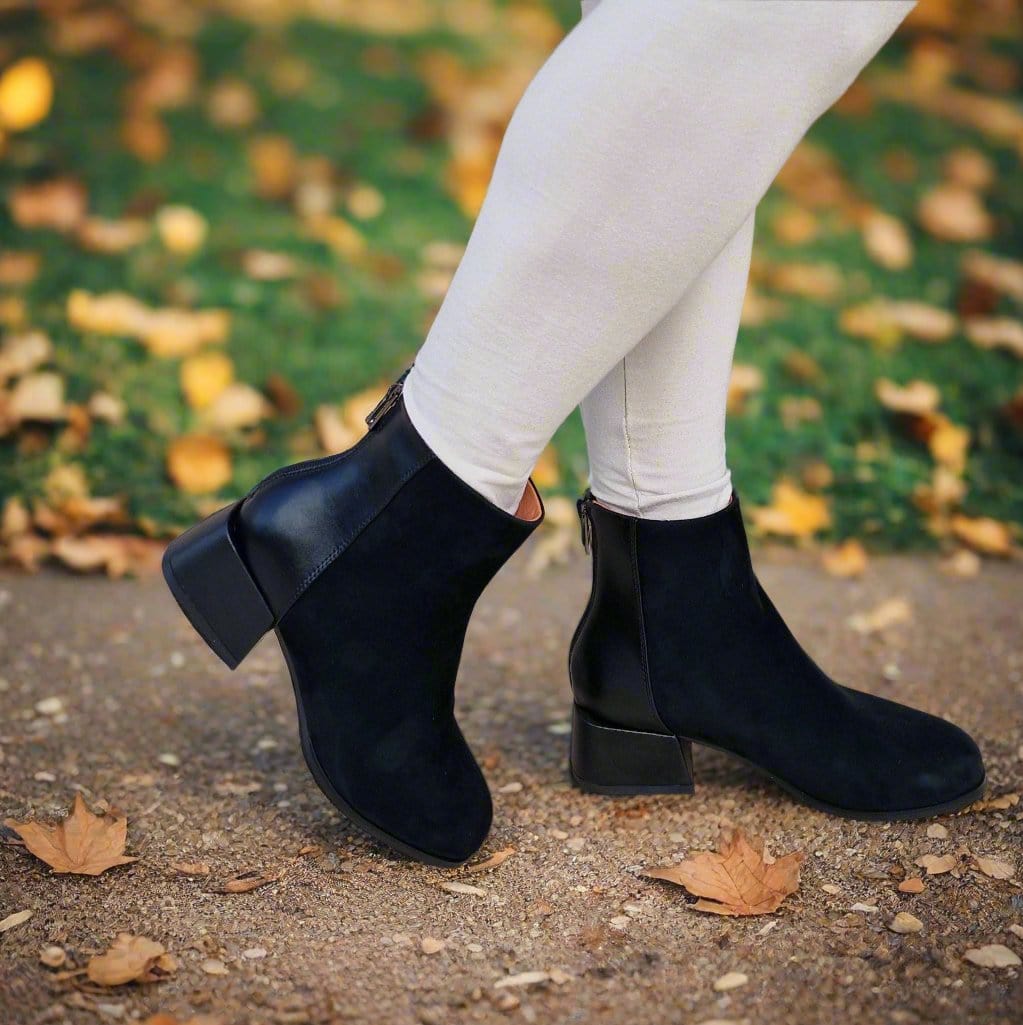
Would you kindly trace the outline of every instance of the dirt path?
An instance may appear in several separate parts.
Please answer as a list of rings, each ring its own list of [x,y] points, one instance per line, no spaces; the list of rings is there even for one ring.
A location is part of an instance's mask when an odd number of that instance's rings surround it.
[[[93,804],[102,798],[129,815],[129,851],[142,860],[95,878],[54,876],[16,845],[0,846],[0,917],[30,907],[33,918],[0,936],[0,1018],[5,1023],[126,1021],[157,1012],[214,1014],[225,1023],[449,1023],[466,1022],[751,1023],[1006,1023],[1023,1021],[1023,970],[978,968],[960,960],[966,948],[1002,942],[1023,955],[1023,887],[969,870],[934,877],[917,897],[897,893],[896,882],[921,854],[967,851],[1012,860],[1023,877],[1023,806],[946,818],[947,839],[928,837],[927,824],[867,825],[841,821],[795,806],[749,770],[708,750],[697,750],[697,796],[613,801],[580,794],[565,784],[566,642],[584,600],[588,567],[581,558],[531,581],[520,556],[485,595],[471,629],[460,687],[461,720],[495,791],[495,826],[484,854],[513,846],[517,852],[493,872],[467,876],[397,861],[346,825],[307,777],[297,743],[292,696],[277,649],[267,641],[232,675],[191,634],[158,581],[119,583],[54,575],[0,577],[0,813],[16,817],[61,815],[78,787]],[[762,578],[798,634],[826,666],[851,683],[953,717],[981,739],[994,792],[1023,791],[1023,573],[1019,565],[986,565],[977,580],[951,580],[930,559],[877,559],[861,582],[830,580],[809,558],[782,552],[761,555]],[[734,921],[691,911],[682,891],[639,877],[639,870],[714,845],[732,823],[764,837],[776,854],[800,848],[808,853],[801,890],[774,916]],[[180,969],[165,983],[95,993],[55,979],[37,960],[44,944],[62,944],[76,966],[107,946],[120,930],[154,937],[178,957]],[[846,619],[897,595],[911,602],[913,620],[882,634],[860,636]],[[247,868],[287,871],[281,880],[244,895],[216,892],[224,878]],[[502,976],[554,969],[558,982],[495,988]],[[925,924],[918,935],[896,935],[885,927],[898,910],[909,910]],[[745,986],[718,994],[712,983],[733,970],[749,976]],[[463,878],[486,894],[451,894],[437,884]],[[209,876],[178,875],[171,862],[207,862]],[[63,716],[35,712],[36,702],[55,696],[63,701]],[[421,951],[424,936],[446,942],[438,954]],[[224,963],[226,975],[205,974],[208,959]],[[857,901],[879,910],[851,912]]]

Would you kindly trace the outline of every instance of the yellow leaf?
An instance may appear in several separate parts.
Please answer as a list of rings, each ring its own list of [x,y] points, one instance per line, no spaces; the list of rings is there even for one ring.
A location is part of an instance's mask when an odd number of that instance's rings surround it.
[[[732,368],[729,381],[727,396],[727,411],[732,414],[739,414],[744,409],[749,396],[761,390],[764,383],[763,372],[757,367],[749,364],[735,363]]]
[[[913,260],[913,247],[909,232],[903,222],[891,215],[879,210],[869,212],[862,225],[862,231],[865,249],[873,261],[883,268],[890,270],[901,270],[910,266]]]
[[[234,366],[232,360],[225,354],[217,352],[208,352],[194,355],[184,360],[180,369],[180,382],[186,401],[192,409],[204,409],[210,406],[232,382],[234,378]]]
[[[254,426],[268,416],[272,408],[263,394],[249,384],[234,382],[224,389],[206,411],[202,421],[211,428],[230,431]]]
[[[69,817],[55,825],[44,825],[31,821],[21,823],[8,818],[4,824],[19,835],[30,852],[50,866],[55,872],[88,875],[98,875],[112,867],[137,861],[137,857],[128,857],[123,854],[126,843],[127,819],[108,816],[99,817],[89,811],[80,793],[75,798]]]
[[[841,544],[824,552],[822,559],[825,570],[831,575],[842,578],[847,578],[861,576],[867,568],[867,555],[861,543],[854,539],[849,539]]]
[[[1007,525],[988,517],[971,518],[964,515],[952,516],[950,527],[953,534],[971,549],[986,555],[1007,556],[1011,554],[1013,541],[1011,531]]]
[[[969,340],[980,348],[989,349],[1002,348],[1019,358],[1023,358],[1023,322],[1009,317],[973,317],[965,321],[965,332]]]
[[[647,870],[644,875],[682,886],[700,899],[693,905],[694,909],[722,915],[741,916],[768,914],[778,910],[785,898],[798,890],[800,868],[806,856],[800,851],[767,862],[762,841],[748,839],[741,831],[735,830],[720,852],[701,852],[679,864]]]
[[[971,434],[968,428],[957,425],[941,414],[933,416],[935,426],[928,437],[928,446],[932,456],[936,462],[957,474],[962,474],[965,469],[968,450],[971,442]]]
[[[848,625],[858,633],[866,635],[877,633],[908,622],[912,619],[912,607],[904,598],[896,597],[884,601],[868,612],[855,614],[848,619]]]
[[[923,196],[917,207],[917,216],[924,229],[939,240],[955,242],[971,242],[990,238],[994,229],[994,221],[975,192],[958,184],[951,183],[937,186]]]
[[[822,496],[807,494],[790,481],[782,480],[772,488],[772,505],[751,509],[751,518],[756,528],[764,533],[800,538],[809,537],[831,525],[831,517],[827,502]]]
[[[547,445],[541,453],[533,469],[531,476],[536,486],[540,488],[553,487],[560,482],[560,470],[557,452],[553,445]]]
[[[882,378],[875,383],[875,393],[882,406],[894,412],[919,416],[933,412],[938,408],[941,398],[939,390],[933,384],[920,380],[913,380],[903,388],[888,379]]]
[[[77,227],[86,215],[87,205],[87,193],[80,183],[70,178],[56,178],[36,183],[32,182],[18,185],[9,192],[8,201],[12,218],[18,226],[28,229],[45,228],[67,233]]]
[[[162,242],[169,251],[178,255],[190,255],[198,250],[204,244],[208,231],[208,225],[204,217],[192,208],[180,205],[171,205],[161,209],[156,215],[156,228]]]
[[[46,63],[38,58],[27,57],[13,63],[0,76],[0,127],[13,132],[27,130],[45,119],[51,108],[54,89],[52,76]]]
[[[192,434],[177,438],[170,445],[167,454],[167,470],[171,479],[179,489],[191,494],[205,494],[217,491],[229,482],[232,476],[232,465],[230,453],[226,445],[216,437],[200,434]]]

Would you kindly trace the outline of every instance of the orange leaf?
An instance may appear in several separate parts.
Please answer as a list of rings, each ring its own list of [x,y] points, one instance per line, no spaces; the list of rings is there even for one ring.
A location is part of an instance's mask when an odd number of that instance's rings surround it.
[[[20,823],[8,818],[4,823],[19,835],[30,852],[48,864],[55,872],[88,875],[97,875],[114,866],[136,862],[138,858],[125,856],[127,819],[95,815],[89,811],[80,793],[75,798],[70,814],[65,820],[54,826],[30,822]]]
[[[720,915],[745,916],[772,913],[778,909],[786,897],[798,890],[800,869],[805,856],[802,852],[794,852],[770,862],[765,861],[762,841],[749,839],[738,829],[729,838],[720,852],[701,852],[677,865],[648,870],[643,875],[681,885],[700,899],[693,905],[695,909]]]

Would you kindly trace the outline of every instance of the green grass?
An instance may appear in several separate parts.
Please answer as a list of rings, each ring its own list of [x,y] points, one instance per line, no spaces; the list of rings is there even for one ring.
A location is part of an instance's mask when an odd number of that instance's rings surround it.
[[[70,401],[83,402],[99,388],[123,396],[130,413],[118,427],[96,423],[84,451],[68,456],[52,444],[26,449],[16,434],[0,441],[0,495],[35,495],[52,467],[72,459],[85,466],[94,494],[128,493],[133,516],[163,525],[185,524],[196,516],[196,500],[177,491],[167,479],[163,461],[169,441],[198,424],[181,397],[178,360],[156,360],[131,340],[79,334],[66,323],[65,303],[70,289],[123,290],[151,303],[227,307],[234,320],[227,348],[241,380],[261,387],[272,373],[283,375],[304,399],[297,415],[271,419],[257,432],[233,438],[235,477],[221,497],[239,494],[277,465],[311,453],[311,411],[397,374],[421,342],[432,305],[415,284],[423,246],[433,240],[465,241],[471,226],[445,188],[446,143],[417,129],[432,109],[428,91],[416,72],[416,59],[426,48],[447,47],[482,60],[471,41],[446,33],[387,40],[396,55],[393,74],[367,72],[361,56],[377,40],[334,26],[301,22],[271,33],[223,17],[209,20],[196,40],[204,87],[228,74],[244,78],[258,93],[263,114],[252,128],[232,132],[212,126],[200,101],[165,115],[173,143],[166,160],[145,165],[126,152],[119,141],[121,97],[129,73],[105,52],[73,57],[48,54],[42,25],[23,14],[4,26],[16,52],[46,55],[57,76],[54,112],[38,128],[11,140],[0,162],[0,192],[56,172],[72,172],[88,186],[91,211],[112,217],[170,202],[191,205],[209,219],[211,235],[201,251],[186,261],[169,255],[155,239],[122,256],[92,255],[56,232],[20,230],[0,206],[0,247],[40,252],[44,270],[24,292],[30,323],[51,335]],[[741,330],[737,358],[762,368],[767,384],[729,424],[729,454],[736,480],[749,503],[767,502],[773,482],[815,459],[833,468],[834,536],[869,536],[895,548],[933,543],[911,498],[915,486],[929,479],[934,464],[924,447],[902,434],[873,397],[876,378],[927,379],[941,388],[943,411],[975,434],[967,471],[966,512],[1021,520],[1023,437],[999,411],[1023,385],[1023,363],[1004,353],[980,351],[961,336],[939,346],[906,341],[889,352],[841,335],[836,324],[841,305],[786,297],[787,314],[761,328]],[[830,113],[811,131],[811,139],[834,153],[849,181],[866,197],[909,223],[921,189],[938,179],[941,155],[961,143],[985,149],[1000,171],[987,203],[1006,230],[985,248],[1009,254],[1020,249],[1023,215],[1018,155],[945,120],[892,104],[880,104],[868,119]],[[341,179],[373,183],[387,198],[384,214],[360,226],[377,261],[357,266],[303,235],[289,206],[256,197],[245,149],[253,133],[286,134],[301,154],[326,156]],[[829,231],[807,246],[780,246],[762,224],[784,199],[773,191],[762,205],[757,249],[765,259],[834,262],[850,283],[846,303],[876,295],[922,299],[954,308],[962,249],[914,232],[916,259],[906,272],[884,272],[869,260],[855,231]],[[277,283],[251,281],[238,266],[240,253],[255,246],[286,253],[302,262],[303,278]],[[582,427],[576,415],[556,435],[565,494],[584,486],[586,465]],[[312,84],[299,95],[281,96],[267,73],[287,53],[301,58],[311,68]],[[822,420],[787,430],[778,415],[782,399],[812,394],[823,406]],[[921,170],[915,182],[895,183],[882,171],[882,156],[895,146],[912,152]],[[811,386],[791,379],[784,366],[793,350],[812,355],[825,375]],[[305,279],[318,273],[336,282],[341,305],[325,310],[310,301]],[[880,457],[866,469],[855,457],[856,444],[876,441]],[[557,12],[567,24],[574,6],[559,0]],[[901,61],[897,45],[882,59]],[[1003,313],[1020,315],[1004,300]]]

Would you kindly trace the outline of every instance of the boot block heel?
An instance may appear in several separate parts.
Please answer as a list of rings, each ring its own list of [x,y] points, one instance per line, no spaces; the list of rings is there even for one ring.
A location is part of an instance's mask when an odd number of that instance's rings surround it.
[[[616,795],[663,793],[690,794],[694,792],[691,743],[673,736],[619,728],[599,723],[591,718],[578,706],[574,706],[572,727],[570,765],[573,782],[580,789],[587,792]]]
[[[237,506],[228,506],[202,521],[170,543],[163,557],[162,566],[165,579],[176,601],[194,628],[229,668],[234,669],[263,635],[274,625],[274,617],[236,547],[231,535],[230,520]]]

